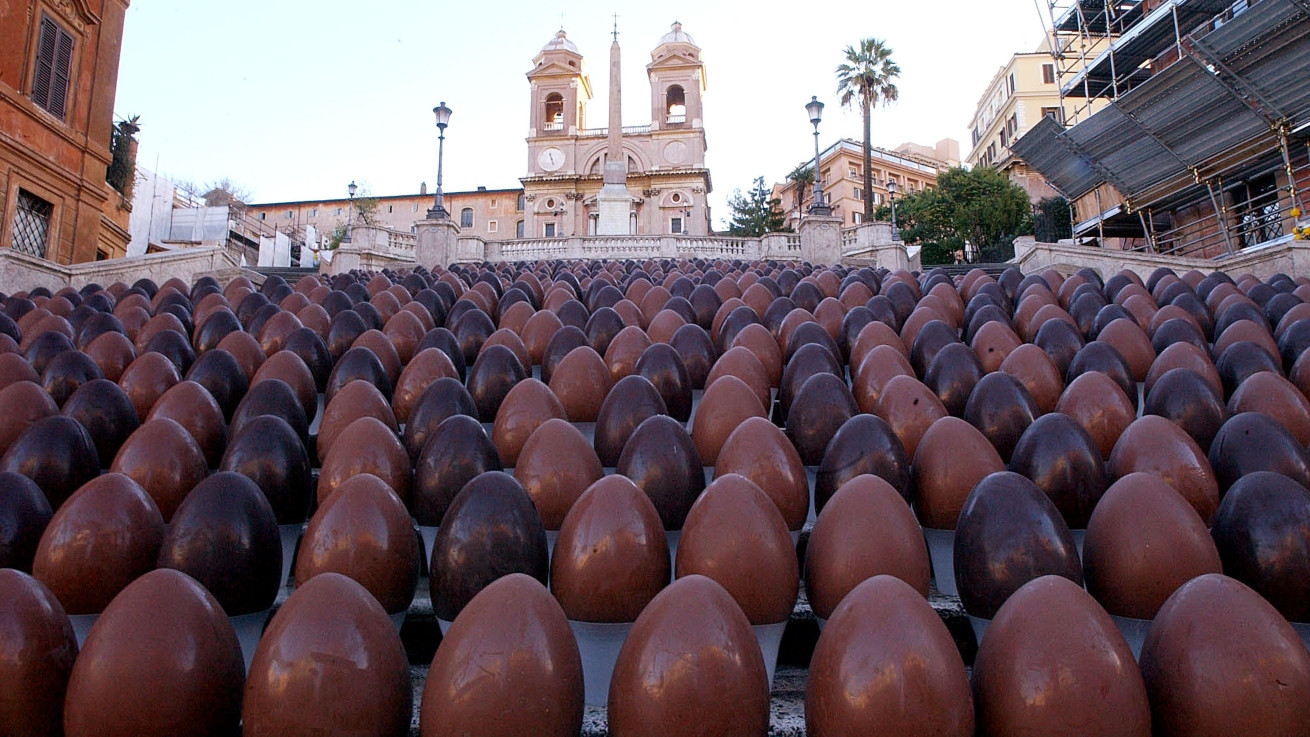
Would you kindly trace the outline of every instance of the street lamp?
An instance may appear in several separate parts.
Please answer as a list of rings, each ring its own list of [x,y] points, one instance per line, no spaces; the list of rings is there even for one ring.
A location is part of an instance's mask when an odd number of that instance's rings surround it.
[[[353,179],[347,188],[349,198],[348,217],[347,229],[342,240],[343,243],[351,243],[351,233],[353,218],[353,200],[358,190],[358,188]]]
[[[810,122],[814,125],[815,150],[813,202],[809,210],[810,215],[825,216],[832,216],[832,210],[824,201],[822,186],[822,176],[820,170],[819,125],[822,115],[824,104],[817,100],[817,96],[812,96],[812,100],[805,107],[810,117]]]
[[[893,241],[901,239],[897,228],[896,214],[895,195],[897,191],[897,185],[896,180],[889,178],[887,184],[887,188],[889,195],[891,211],[891,233]]]
[[[439,150],[438,169],[434,205],[427,213],[427,219],[449,220],[449,213],[444,206],[442,185],[444,148],[444,131],[448,125],[452,111],[442,102],[433,111],[439,132]]]

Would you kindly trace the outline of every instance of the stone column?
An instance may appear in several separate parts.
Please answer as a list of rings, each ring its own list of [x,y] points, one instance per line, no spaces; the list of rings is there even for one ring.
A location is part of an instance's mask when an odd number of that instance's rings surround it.
[[[801,258],[813,265],[837,265],[841,260],[842,238],[841,234],[842,218],[834,216],[818,216],[811,214],[802,221],[800,226],[801,248]]]
[[[449,267],[456,257],[459,229],[452,220],[445,219],[424,219],[416,222],[416,262],[429,270],[437,266]]]

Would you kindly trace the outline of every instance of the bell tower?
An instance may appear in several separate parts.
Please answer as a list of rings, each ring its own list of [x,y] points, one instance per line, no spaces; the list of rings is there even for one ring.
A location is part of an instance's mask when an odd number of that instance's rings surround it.
[[[545,45],[533,60],[534,68],[526,74],[530,84],[531,106],[529,138],[577,135],[585,126],[586,105],[592,96],[590,82],[583,69],[583,57],[562,28],[550,42]],[[535,161],[536,153],[530,151],[530,157]]]
[[[705,72],[700,49],[689,34],[684,32],[681,23],[674,22],[669,33],[665,34],[651,54],[652,60],[647,66],[652,98],[651,118],[654,129],[682,128],[703,129],[702,97],[705,87]]]

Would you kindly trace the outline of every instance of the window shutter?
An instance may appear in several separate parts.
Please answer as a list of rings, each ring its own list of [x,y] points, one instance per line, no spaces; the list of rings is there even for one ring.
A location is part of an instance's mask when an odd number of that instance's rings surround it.
[[[54,22],[47,17],[43,17],[40,28],[36,61],[36,66],[33,78],[31,97],[34,103],[44,108],[49,108],[55,55],[59,34],[59,30]]]
[[[53,83],[51,88],[50,103],[49,109],[51,113],[62,119],[66,116],[73,55],[73,37],[62,29],[58,30],[58,42],[54,59],[53,72]]]

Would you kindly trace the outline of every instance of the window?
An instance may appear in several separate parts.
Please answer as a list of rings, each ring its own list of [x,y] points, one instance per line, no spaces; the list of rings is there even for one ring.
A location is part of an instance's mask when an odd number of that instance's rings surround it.
[[[313,207],[310,211],[310,217],[317,217],[318,215],[318,209]]]
[[[1043,117],[1051,117],[1059,123],[1064,123],[1063,109],[1059,107],[1041,107],[1041,113]]]
[[[286,215],[287,219],[293,219],[294,217],[294,211],[292,210],[288,210]]]
[[[51,219],[53,214],[54,205],[23,189],[19,189],[17,206],[14,220],[13,249],[40,258],[45,258]]]
[[[515,238],[520,239],[524,238],[524,220],[519,220],[516,224]]]
[[[266,219],[266,215],[267,213],[263,212],[259,213],[259,220],[263,221],[264,220]],[[340,209],[338,209],[338,214],[340,214]]]
[[[1000,132],[1000,140],[1002,148],[1009,146],[1009,134],[1007,129],[1002,129]]]
[[[852,224],[859,225],[862,221],[862,212],[857,211],[852,213]]]
[[[1015,76],[1012,72],[1008,78],[1008,90],[1010,94],[1014,94],[1016,87]]]
[[[851,163],[848,167],[848,178],[853,179],[859,179],[861,176],[861,170],[860,166]]]
[[[412,212],[418,212],[419,208],[419,204],[418,202],[414,202],[413,204],[412,202]]]
[[[43,14],[39,32],[36,60],[31,89],[31,99],[37,105],[63,121],[66,117],[71,76],[74,46],[74,38],[48,15]]]
[[[685,90],[680,86],[674,85],[668,88],[666,99],[666,122],[670,124],[684,123],[686,119]]]
[[[555,237],[556,233],[556,224],[552,222],[544,224],[544,237],[550,238]]]
[[[854,188],[854,198],[858,200],[862,200],[864,195],[862,188]]]
[[[343,210],[340,206],[335,209],[335,215],[339,216],[343,214]],[[263,219],[263,216],[261,212],[261,219]]]
[[[487,222],[487,229],[489,233],[494,233],[498,232],[498,221],[492,220]]]
[[[525,201],[525,197],[523,193],[519,193],[517,197],[516,204],[516,211],[521,212],[524,210]]]
[[[1042,68],[1043,80],[1044,84],[1054,84],[1056,80],[1055,77],[1055,69],[1054,64],[1043,64]]]
[[[563,117],[564,103],[562,95],[558,93],[549,93],[545,100],[545,112],[544,129],[550,131],[557,131],[563,129]]]
[[[387,210],[389,214],[393,213],[394,209],[393,210],[394,206],[392,205],[388,205]]]
[[[473,227],[473,210],[470,208],[462,208],[460,216],[460,226],[463,228],[469,228]]]
[[[671,218],[670,232],[674,234],[679,234],[683,233],[683,220],[680,216]]]

